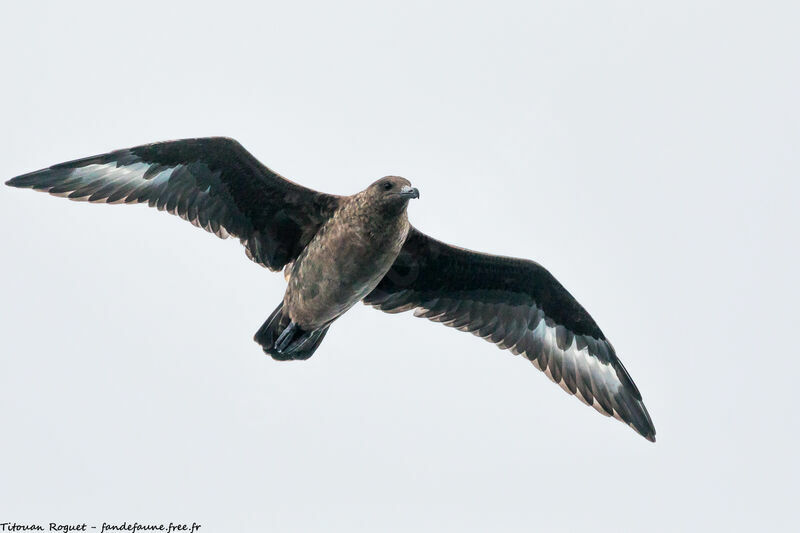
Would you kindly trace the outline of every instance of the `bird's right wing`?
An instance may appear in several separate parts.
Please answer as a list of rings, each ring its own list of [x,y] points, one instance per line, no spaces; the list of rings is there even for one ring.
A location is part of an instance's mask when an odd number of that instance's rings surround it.
[[[296,258],[324,222],[339,205],[339,197],[313,191],[285,179],[262,164],[237,142],[227,137],[189,139],[149,144],[60,164],[11,179],[6,184],[15,187],[30,188],[75,200],[106,203],[144,203],[179,216],[223,238],[232,235],[241,240],[250,259],[275,271]]]
[[[414,310],[414,314],[474,334],[516,354],[522,354],[568,393],[575,395],[604,415],[618,418],[650,441],[655,441],[655,429],[637,388],[607,339],[589,314],[547,270],[533,261],[484,254],[445,244],[412,228],[396,261],[378,286],[364,299],[365,303],[390,313]]]

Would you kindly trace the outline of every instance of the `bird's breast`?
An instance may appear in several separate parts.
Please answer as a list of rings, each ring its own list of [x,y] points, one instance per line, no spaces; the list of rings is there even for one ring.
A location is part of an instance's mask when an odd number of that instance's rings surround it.
[[[404,211],[400,216],[387,220],[366,219],[358,214],[343,214],[330,220],[311,241],[300,255],[293,266],[284,300],[293,321],[305,328],[317,328],[329,323],[362,299],[375,288],[396,259],[407,235],[409,224]]]

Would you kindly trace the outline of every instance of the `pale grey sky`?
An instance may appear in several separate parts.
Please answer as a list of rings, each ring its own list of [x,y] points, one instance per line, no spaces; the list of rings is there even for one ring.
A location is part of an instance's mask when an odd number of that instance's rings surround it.
[[[247,260],[241,247],[144,207],[91,206],[5,187],[0,190],[3,259],[0,289],[0,521],[198,521],[207,531],[625,531],[790,530],[798,488],[797,344],[800,79],[799,8],[792,2],[516,2],[468,3],[148,2],[120,5],[97,2],[35,2],[0,7],[0,54],[3,69],[0,180],[78,157],[159,140],[210,135],[230,135],[277,172],[316,189],[349,195],[386,173],[407,176],[422,193],[409,209],[412,223],[432,236],[473,249],[534,259],[548,268],[594,316],[641,389],[659,434],[655,445],[566,395],[528,362],[473,337],[405,314],[393,317],[359,305],[336,323],[312,360],[280,364],[263,355],[251,336],[283,296],[284,280]]]

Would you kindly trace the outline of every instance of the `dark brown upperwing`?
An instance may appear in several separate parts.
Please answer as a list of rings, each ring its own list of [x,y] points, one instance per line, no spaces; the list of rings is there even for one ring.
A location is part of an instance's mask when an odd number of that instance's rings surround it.
[[[415,315],[472,333],[516,354],[523,354],[564,389],[607,416],[613,416],[629,425],[648,440],[655,441],[655,429],[637,388],[600,329],[588,313],[546,269],[532,261],[473,252],[437,241],[412,228],[399,256],[386,276],[364,302],[386,312],[394,313],[414,309]]]
[[[241,241],[251,259],[273,270],[278,270],[296,257],[339,204],[339,197],[317,192],[288,181],[259,162],[236,141],[228,138],[214,137],[179,140],[150,144],[68,162],[11,179],[6,185],[31,188],[76,200],[107,203],[145,203],[179,216],[223,238],[233,235]]]

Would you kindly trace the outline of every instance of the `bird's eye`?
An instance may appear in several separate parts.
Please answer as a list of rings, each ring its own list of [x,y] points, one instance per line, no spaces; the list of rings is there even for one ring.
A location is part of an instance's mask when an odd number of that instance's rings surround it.
[[[387,191],[392,189],[393,188],[393,184],[391,182],[387,182],[383,184],[383,189]]]

